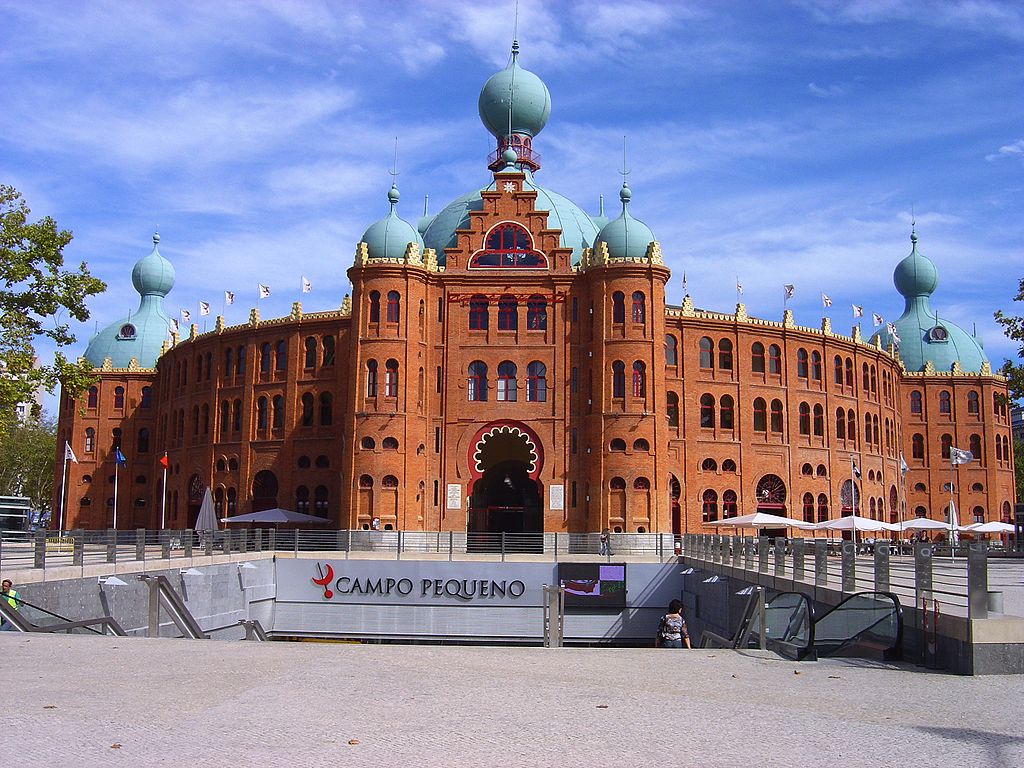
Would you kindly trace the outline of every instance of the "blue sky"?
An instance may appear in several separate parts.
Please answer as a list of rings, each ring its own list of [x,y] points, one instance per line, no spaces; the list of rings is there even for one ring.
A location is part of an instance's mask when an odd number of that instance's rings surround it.
[[[521,63],[544,79],[552,93],[552,117],[535,144],[545,162],[537,180],[595,213],[600,193],[616,211],[623,134],[628,137],[632,213],[653,228],[673,272],[668,301],[679,303],[683,270],[697,307],[731,311],[738,277],[751,315],[780,318],[783,282],[797,286],[791,305],[800,324],[820,324],[822,291],[832,296],[832,327],[849,333],[852,302],[892,320],[903,310],[891,271],[908,252],[911,211],[915,211],[921,251],[939,267],[940,286],[932,301],[941,315],[971,330],[974,323],[995,365],[1016,351],[991,318],[995,308],[1009,309],[1024,267],[1024,5],[1015,2],[805,1],[789,3],[520,2]],[[368,224],[385,214],[395,135],[399,138],[400,215],[415,222],[427,193],[434,213],[455,196],[488,182],[485,157],[494,148],[475,111],[480,85],[507,61],[512,32],[513,2],[44,2],[1,1],[0,9],[0,180],[22,191],[36,215],[51,215],[76,235],[66,257],[86,261],[109,289],[90,303],[94,319],[79,328],[78,354],[94,331],[136,308],[129,272],[159,225],[162,252],[178,270],[169,312],[209,299],[217,313],[225,288],[239,297],[227,313],[228,324],[244,322],[262,281],[274,292],[260,305],[263,318],[285,315],[298,298],[308,312],[339,307],[357,241]],[[313,281],[313,293],[299,295],[301,275]]]

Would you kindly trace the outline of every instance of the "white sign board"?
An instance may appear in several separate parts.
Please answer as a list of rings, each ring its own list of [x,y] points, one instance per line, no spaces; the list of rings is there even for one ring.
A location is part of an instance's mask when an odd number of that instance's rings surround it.
[[[552,511],[563,511],[565,507],[564,504],[564,485],[551,485],[549,488],[549,506]]]
[[[461,484],[447,484],[447,510],[457,510],[461,509],[461,490],[462,492]]]

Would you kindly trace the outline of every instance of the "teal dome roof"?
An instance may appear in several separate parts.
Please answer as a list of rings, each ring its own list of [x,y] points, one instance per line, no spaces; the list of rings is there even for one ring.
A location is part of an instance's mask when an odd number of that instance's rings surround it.
[[[423,214],[417,222],[416,229],[421,237],[435,217],[428,214],[428,196],[425,196],[424,201],[424,210]]]
[[[504,137],[512,133],[535,137],[544,127],[550,114],[551,106],[550,94],[544,82],[535,74],[518,66],[518,42],[513,42],[512,59],[508,67],[490,77],[481,89],[478,104],[480,118],[487,130],[496,137]],[[510,96],[511,100],[511,132],[510,127]]]
[[[548,227],[561,229],[560,246],[573,248],[572,263],[578,263],[584,249],[592,246],[598,231],[591,218],[577,205],[563,196],[536,184],[529,169],[523,169],[525,176],[524,189],[537,191],[536,210],[548,212]],[[455,199],[436,215],[423,234],[424,245],[437,251],[438,264],[445,264],[444,249],[457,246],[456,230],[469,227],[469,211],[482,209],[481,191],[471,191]],[[494,181],[484,189],[489,190],[495,189]]]
[[[607,245],[610,259],[638,259],[646,256],[648,245],[656,239],[649,227],[641,221],[634,218],[628,213],[628,205],[631,198],[631,192],[625,181],[619,195],[622,205],[622,212],[617,218],[607,223],[600,231],[594,244],[602,242]]]
[[[396,208],[400,195],[394,183],[388,193],[388,198],[391,208],[387,216],[370,225],[359,240],[367,244],[370,259],[403,259],[409,243],[416,243],[422,251],[423,241],[415,227],[397,215]]]
[[[163,298],[172,288],[174,281],[174,270],[170,263],[159,254],[157,247],[159,236],[153,235],[154,250],[135,264],[132,274],[133,283],[140,296],[140,304],[137,311],[103,329],[91,339],[83,356],[95,367],[101,367],[107,357],[115,368],[127,368],[133,357],[141,368],[154,368],[171,326],[171,320],[163,309]]]
[[[599,204],[599,212],[597,216],[592,216],[591,219],[595,226],[599,231],[610,221],[605,214],[604,207],[604,195],[601,194]]]
[[[940,319],[930,306],[930,297],[938,285],[938,273],[933,262],[918,252],[916,234],[911,234],[912,252],[898,264],[894,272],[894,282],[897,289],[905,298],[905,311],[894,323],[900,341],[896,342],[888,328],[884,326],[877,335],[884,348],[893,342],[898,346],[900,358],[908,371],[922,371],[930,360],[937,371],[949,371],[956,361],[964,371],[977,372],[988,359],[979,340],[948,320]]]

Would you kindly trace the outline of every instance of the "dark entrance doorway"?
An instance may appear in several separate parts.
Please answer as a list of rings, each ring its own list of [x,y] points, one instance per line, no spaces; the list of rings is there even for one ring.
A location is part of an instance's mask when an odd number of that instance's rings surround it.
[[[471,492],[468,525],[468,547],[475,551],[497,551],[503,546],[508,551],[541,551],[542,545],[543,517],[542,494],[538,483],[530,477],[530,469],[535,463],[536,457],[527,436],[517,430],[495,432],[486,436],[480,444],[477,459],[479,467],[483,468],[483,475],[474,482]]]

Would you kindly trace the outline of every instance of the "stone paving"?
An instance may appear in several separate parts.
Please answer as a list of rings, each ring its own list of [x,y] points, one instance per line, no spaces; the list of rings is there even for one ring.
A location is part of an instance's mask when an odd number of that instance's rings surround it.
[[[1024,766],[1024,737],[1019,733],[1024,677],[967,678],[860,661],[787,662],[758,652],[371,645],[279,642],[257,643],[1,633],[0,763],[23,766],[560,766],[872,766]]]

